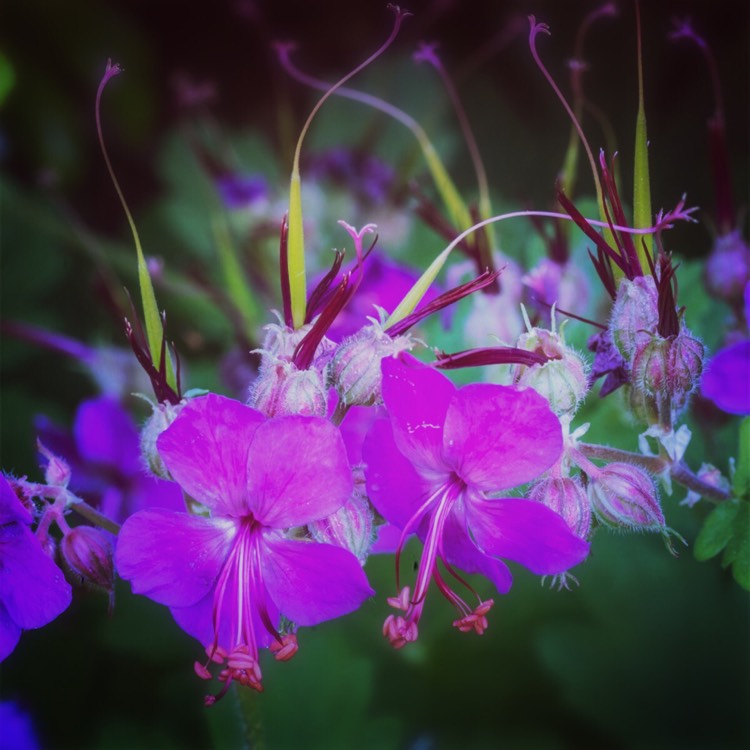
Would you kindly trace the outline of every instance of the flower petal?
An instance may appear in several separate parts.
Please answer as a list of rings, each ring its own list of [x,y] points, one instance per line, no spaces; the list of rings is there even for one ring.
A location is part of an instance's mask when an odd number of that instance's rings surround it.
[[[573,534],[560,516],[536,501],[515,498],[485,499],[476,497],[466,502],[466,514],[469,528],[477,544],[485,553],[517,562],[539,575],[552,575],[560,573],[582,562],[588,554],[589,544]]]
[[[261,413],[237,401],[213,394],[208,394],[189,401],[171,425],[157,439],[157,448],[172,476],[188,494],[220,515],[237,517],[247,514],[246,486],[249,449],[255,432],[266,419]]]
[[[703,396],[711,400],[723,411],[734,414],[750,414],[750,341],[743,341],[718,351],[712,359],[703,375],[701,383],[701,391]]]
[[[116,565],[119,575],[132,583],[134,593],[144,595],[162,604],[185,607],[195,604],[211,590],[227,556],[236,530],[235,524],[230,520],[204,518],[160,509],[137,512],[125,522],[118,536],[116,552]]]
[[[0,526],[15,522],[19,522],[30,525],[33,519],[30,512],[27,510],[16,495],[5,476],[0,473]]]
[[[402,354],[397,358],[384,358],[381,364],[383,376],[382,391],[383,399],[391,419],[394,438],[399,450],[418,468],[437,470],[443,469],[443,427],[449,404],[457,389],[444,375],[420,362],[410,355]]]
[[[351,494],[353,488],[351,471],[342,437],[337,427],[324,418],[294,415],[270,419],[258,428],[251,447],[247,469],[247,503],[255,518],[264,525],[273,528],[285,528],[300,525],[329,516],[343,506]]]
[[[405,527],[414,514],[426,500],[433,485],[419,475],[412,465],[399,450],[395,442],[392,429],[392,423],[388,420],[379,420],[374,424],[365,441],[363,449],[363,457],[366,465],[365,472],[367,494],[376,509],[387,521],[401,529]]]
[[[562,438],[559,420],[551,411],[546,400],[532,389],[488,384],[474,384],[460,388],[447,409],[444,432],[445,461],[467,484],[483,491],[494,491],[509,488],[530,481],[555,463],[562,451]]]
[[[52,621],[68,607],[71,601],[71,588],[60,569],[43,550],[38,539],[26,526],[19,523],[11,523],[0,528],[0,547],[2,551],[2,559],[0,565],[0,600],[15,623],[22,629],[38,628]]]
[[[0,663],[11,654],[15,648],[20,638],[21,633],[21,629],[14,621],[1,601],[0,602]]]
[[[345,549],[327,544],[299,541],[290,541],[265,535],[263,579],[269,595],[283,615],[300,625],[312,625],[347,614],[357,609],[365,599],[374,594],[356,557]]]
[[[476,546],[467,533],[465,522],[455,508],[445,521],[442,542],[442,553],[445,559],[450,565],[455,566],[468,573],[482,575],[490,580],[501,594],[507,593],[512,585],[512,576],[508,568],[502,561],[484,553]]]

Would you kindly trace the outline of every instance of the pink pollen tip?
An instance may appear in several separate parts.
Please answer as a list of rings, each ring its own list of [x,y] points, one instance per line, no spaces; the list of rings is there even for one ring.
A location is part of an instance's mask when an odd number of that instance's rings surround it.
[[[102,83],[106,83],[113,77],[123,72],[123,68],[117,63],[112,63],[111,58],[107,60],[107,62],[103,79]]]
[[[537,35],[541,33],[548,35],[552,35],[548,25],[544,23],[537,23],[534,15],[529,15],[528,18],[530,25],[530,42],[533,44]]]
[[[419,46],[418,50],[413,53],[412,57],[414,61],[418,63],[422,62],[426,62],[439,69],[441,66],[441,62],[436,51],[438,46],[437,42],[426,43],[422,42]]]
[[[278,661],[288,661],[298,652],[298,642],[295,634],[286,634],[281,637],[281,641],[274,640],[268,649],[274,654],[274,658]]]

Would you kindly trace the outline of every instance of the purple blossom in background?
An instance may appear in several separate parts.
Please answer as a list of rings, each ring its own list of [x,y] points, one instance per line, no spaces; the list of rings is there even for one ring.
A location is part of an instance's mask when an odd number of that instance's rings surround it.
[[[215,178],[215,185],[225,206],[230,209],[241,209],[251,207],[267,199],[269,194],[267,182],[263,177],[258,175],[236,174],[229,173]]]
[[[386,200],[395,182],[396,175],[394,168],[373,155],[338,146],[313,157],[308,166],[311,175],[316,179],[329,179],[339,183],[346,189],[355,193],[356,197],[368,204],[378,204]]]
[[[734,414],[750,414],[750,340],[745,340],[726,347],[718,351],[712,359],[702,377],[701,394],[712,401],[722,410]],[[747,283],[744,290],[745,318],[750,325],[750,283]]]
[[[41,746],[38,740],[30,717],[27,712],[14,701],[1,701],[0,706],[0,750],[39,750]]]
[[[119,533],[116,561],[120,576],[132,582],[133,590],[169,607],[179,625],[206,646],[209,662],[226,663],[218,678],[225,683],[221,696],[233,680],[262,691],[258,649],[269,646],[279,660],[290,658],[297,649],[293,629],[284,633],[280,625],[280,613],[297,625],[313,625],[351,612],[373,593],[357,559],[342,547],[285,537],[284,531],[332,515],[351,497],[353,479],[339,430],[325,419],[293,415],[269,419],[254,409],[227,398],[211,394],[190,401],[169,428],[158,439],[157,446],[164,463],[185,492],[205,507],[207,515],[194,515],[159,509],[141,511],[130,518]],[[196,663],[198,676],[210,678],[207,667]]]
[[[479,383],[457,389],[445,376],[407,356],[383,360],[383,399],[391,419],[376,422],[364,446],[368,494],[379,513],[402,531],[402,540],[413,531],[425,543],[413,595],[406,586],[390,603],[405,614],[388,616],[383,631],[396,649],[417,638],[419,622],[431,578],[461,614],[454,624],[459,630],[482,633],[487,626],[486,615],[493,602],[480,600],[474,611],[448,586],[437,566],[438,558],[458,581],[462,581],[453,567],[488,577],[502,594],[510,590],[512,579],[508,568],[498,557],[512,559],[540,575],[558,574],[581,562],[588,554],[588,544],[572,534],[561,517],[539,503],[517,498],[489,498],[488,493],[511,488],[535,478],[558,461],[562,448],[561,427],[545,400],[533,390]]]
[[[31,530],[32,516],[19,500],[5,476],[0,475],[0,661],[4,660],[14,649],[19,640],[22,630],[39,628],[51,622],[68,607],[71,601],[71,587],[66,581],[62,572],[44,551],[39,540]]]
[[[119,523],[138,510],[154,507],[162,507],[178,510],[184,507],[181,490],[175,483],[156,478],[145,470],[141,456],[139,434],[133,419],[118,401],[105,395],[82,402],[76,412],[72,436],[43,419],[38,420],[37,426],[42,443],[55,454],[65,459],[72,471],[71,482],[77,493],[93,504],[105,515]]]

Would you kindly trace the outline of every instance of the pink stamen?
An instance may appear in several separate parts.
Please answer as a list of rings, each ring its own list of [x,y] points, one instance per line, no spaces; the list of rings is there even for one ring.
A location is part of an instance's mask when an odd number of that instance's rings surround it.
[[[482,635],[488,627],[488,622],[486,615],[494,604],[494,600],[490,599],[479,604],[473,612],[458,620],[454,621],[453,625],[461,632],[469,632],[474,631],[478,635]]]
[[[281,640],[274,640],[271,644],[269,648],[277,661],[288,661],[295,655],[298,650],[298,644],[296,635],[292,633],[288,633],[281,636]]]

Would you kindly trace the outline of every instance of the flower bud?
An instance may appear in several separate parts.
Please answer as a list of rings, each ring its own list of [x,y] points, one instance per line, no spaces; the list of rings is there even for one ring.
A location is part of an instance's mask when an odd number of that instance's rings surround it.
[[[158,437],[170,426],[182,409],[187,401],[183,400],[177,404],[172,404],[167,402],[153,405],[152,415],[148,418],[141,429],[140,438],[141,454],[148,469],[156,477],[172,481],[172,477],[162,460],[156,445]]]
[[[549,330],[534,328],[530,332],[522,334],[518,339],[517,347],[553,358],[543,364],[526,365],[515,365],[513,369],[513,384],[531,387],[547,399],[553,412],[559,416],[567,415],[572,416],[589,389],[585,363],[582,357],[569,347],[564,344],[560,335]]]
[[[587,538],[591,529],[592,516],[591,505],[587,494],[580,480],[576,476],[567,478],[553,478],[543,479],[532,486],[528,494],[529,499],[539,501],[562,517],[565,521],[573,534],[583,539]]]
[[[589,486],[589,497],[594,511],[599,521],[611,527],[645,531],[655,531],[666,532],[665,519],[659,502],[656,488],[652,479],[645,471],[636,466],[626,463],[614,462],[605,466],[592,477]]]
[[[648,424],[659,423],[669,427],[673,422],[674,418],[686,405],[690,394],[699,382],[703,367],[704,346],[684,329],[677,336],[666,338],[655,335],[635,353],[632,364],[632,387],[630,395],[630,404],[637,417]]]
[[[378,323],[371,323],[340,343],[336,349],[329,370],[329,376],[343,403],[348,406],[358,405],[369,406],[382,403],[381,388],[382,381],[381,360],[388,356],[394,356],[413,347],[413,343],[409,337],[404,335],[392,337],[386,333]]]
[[[267,366],[260,371],[252,387],[248,404],[270,417],[293,414],[317,416],[326,416],[328,411],[328,396],[324,375],[316,369],[298,370],[291,361],[276,360],[275,364]]]
[[[100,587],[109,592],[113,592],[114,584],[113,546],[110,536],[102,530],[89,526],[76,526],[64,535],[60,546],[63,558],[72,571],[83,578],[84,582]]]
[[[658,298],[656,286],[652,276],[641,276],[632,280],[624,279],[620,282],[610,318],[609,329],[612,333],[613,341],[628,364],[637,350],[648,343],[651,333],[656,333],[658,322]]]
[[[308,527],[312,536],[316,541],[335,545],[351,551],[363,566],[373,542],[373,514],[367,497],[356,490],[345,505],[332,515],[324,519],[310,523]]]

